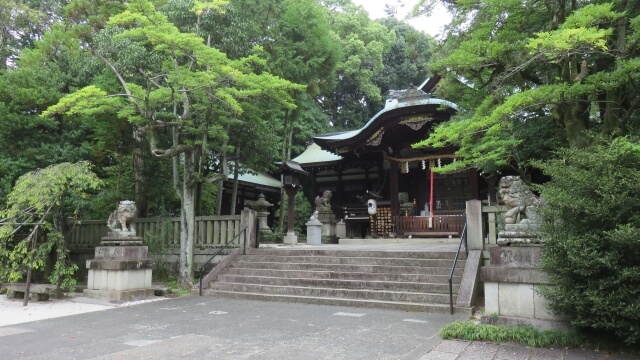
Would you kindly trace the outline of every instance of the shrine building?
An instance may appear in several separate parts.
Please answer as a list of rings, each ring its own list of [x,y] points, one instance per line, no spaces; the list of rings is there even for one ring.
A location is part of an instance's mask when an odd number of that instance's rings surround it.
[[[419,236],[431,237],[444,236],[458,237],[464,224],[465,202],[472,199],[486,198],[486,185],[474,169],[445,174],[434,173],[430,170],[455,161],[454,149],[412,148],[412,145],[428,137],[436,125],[448,120],[455,114],[457,107],[454,103],[433,97],[431,93],[440,78],[433,78],[426,81],[420,86],[398,91],[393,90],[383,109],[375,115],[360,129],[337,133],[317,135],[313,139],[313,143],[301,154],[293,160],[310,173],[311,193],[315,197],[327,190],[332,192],[331,207],[337,218],[346,221],[347,238],[381,237],[396,236],[400,237]],[[377,208],[374,215],[370,214],[368,200],[373,200]],[[484,186],[482,194],[478,186]]]

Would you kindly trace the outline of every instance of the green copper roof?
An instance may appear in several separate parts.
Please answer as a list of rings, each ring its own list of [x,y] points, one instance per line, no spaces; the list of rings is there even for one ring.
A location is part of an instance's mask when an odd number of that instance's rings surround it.
[[[244,182],[276,188],[280,188],[280,181],[265,173],[261,172],[256,172],[252,170],[252,173],[247,173],[239,175],[238,180]],[[233,176],[231,173],[229,180],[233,180]]]
[[[405,107],[421,105],[436,105],[447,106],[457,110],[458,106],[450,101],[426,96],[411,98],[405,100],[389,99],[384,108],[375,115],[360,129],[334,134],[320,135],[313,137],[317,139],[330,140],[342,140],[351,138],[355,136],[371,125],[371,124],[383,114],[393,110]]]
[[[342,157],[321,149],[319,145],[313,143],[309,145],[305,151],[297,157],[292,160],[302,165],[314,163],[318,163],[331,162],[342,160]]]

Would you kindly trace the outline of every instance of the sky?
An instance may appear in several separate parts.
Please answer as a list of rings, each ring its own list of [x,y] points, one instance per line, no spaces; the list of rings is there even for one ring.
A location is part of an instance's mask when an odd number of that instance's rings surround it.
[[[398,11],[396,16],[400,19],[405,17],[417,2],[417,0],[352,0],[353,3],[360,5],[368,12],[371,19],[374,19],[386,17],[384,10],[385,6],[387,3],[398,6],[397,7]],[[451,19],[450,15],[443,7],[439,6],[435,10],[433,15],[428,17],[423,15],[409,21],[407,21],[417,29],[421,30],[435,37],[442,32],[443,26],[449,23]],[[403,2],[404,6],[400,7],[396,4]]]

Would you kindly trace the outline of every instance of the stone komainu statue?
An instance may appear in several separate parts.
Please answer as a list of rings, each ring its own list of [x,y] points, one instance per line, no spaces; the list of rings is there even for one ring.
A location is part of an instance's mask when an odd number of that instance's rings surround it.
[[[330,190],[325,190],[323,193],[322,197],[318,196],[315,199],[315,204],[318,211],[323,210],[331,210],[331,206],[330,201],[332,194]]]
[[[538,209],[541,203],[540,199],[532,193],[528,187],[524,183],[520,177],[516,176],[505,176],[500,179],[498,195],[499,195],[499,203],[509,206],[511,208],[504,214],[505,224],[515,224],[518,220],[518,216],[524,213],[526,218],[521,220],[520,223],[525,224],[536,224],[540,223],[541,219],[538,213]]]
[[[125,200],[120,202],[117,208],[109,217],[107,224],[110,230],[117,233],[126,232],[136,232],[131,222],[136,217],[137,209],[134,201]]]

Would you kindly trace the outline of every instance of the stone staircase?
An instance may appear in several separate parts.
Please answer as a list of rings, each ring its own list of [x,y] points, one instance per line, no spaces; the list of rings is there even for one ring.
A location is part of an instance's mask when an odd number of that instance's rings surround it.
[[[247,255],[238,255],[203,292],[203,295],[247,299],[309,303],[314,304],[382,308],[412,311],[450,313],[448,278],[455,254],[451,252],[327,250],[281,249],[248,249]],[[463,252],[458,261],[453,279],[454,305],[465,264]]]

